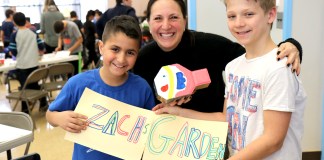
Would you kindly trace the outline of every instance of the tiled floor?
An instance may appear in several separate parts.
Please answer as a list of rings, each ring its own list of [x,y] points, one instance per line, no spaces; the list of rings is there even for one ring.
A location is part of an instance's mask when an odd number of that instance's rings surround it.
[[[67,160],[71,159],[73,148],[73,143],[64,139],[65,131],[60,128],[54,128],[50,126],[47,122],[45,117],[45,113],[38,112],[38,106],[36,105],[31,114],[32,118],[35,120],[37,129],[34,132],[34,140],[31,144],[29,151],[29,153],[36,152],[40,154],[42,160]],[[7,93],[7,86],[0,82],[0,111],[12,111],[11,107],[8,100],[5,97]],[[16,158],[22,156],[24,152],[26,145],[23,145],[16,148],[12,149],[12,158]],[[0,155],[0,160],[6,160],[6,152],[2,152]],[[18,82],[16,81],[12,81],[12,88],[17,88]],[[21,110],[20,104],[16,109],[17,112]],[[11,105],[14,105],[14,101],[12,100]],[[55,95],[58,93],[54,93],[54,97]]]

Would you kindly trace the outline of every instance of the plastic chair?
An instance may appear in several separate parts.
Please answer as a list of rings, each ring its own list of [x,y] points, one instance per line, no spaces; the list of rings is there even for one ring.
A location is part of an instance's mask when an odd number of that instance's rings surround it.
[[[68,77],[72,77],[74,74],[74,66],[70,63],[60,63],[52,65],[51,65],[47,67],[49,71],[48,76],[50,80],[49,82],[45,82],[43,85],[44,89],[45,90],[49,93],[49,97],[52,97],[52,92],[54,91],[61,90],[67,81],[68,79]],[[49,99],[49,101],[53,101],[51,100]]]
[[[44,97],[48,97],[48,92],[43,90],[42,88],[37,90],[35,89],[27,89],[26,86],[32,83],[41,82],[43,85],[48,74],[48,69],[46,68],[39,68],[35,70],[27,77],[26,81],[21,90],[15,91],[10,93],[5,97],[9,100],[17,100],[13,108],[13,110],[15,110],[17,106],[19,101],[24,101],[26,102],[29,113],[30,113],[37,101]],[[30,106],[31,103],[31,108]]]
[[[27,155],[28,153],[31,142],[34,140],[34,133],[33,131],[34,127],[32,118],[28,114],[21,112],[0,112],[0,124],[1,124],[13,127],[27,130],[31,131],[31,133],[27,135],[19,137],[19,138],[13,140],[2,142],[0,144],[0,153],[6,151],[7,151],[7,156],[8,160],[11,159],[11,149],[24,144],[27,144],[25,150],[24,155]],[[5,134],[5,131],[1,131],[2,134]]]

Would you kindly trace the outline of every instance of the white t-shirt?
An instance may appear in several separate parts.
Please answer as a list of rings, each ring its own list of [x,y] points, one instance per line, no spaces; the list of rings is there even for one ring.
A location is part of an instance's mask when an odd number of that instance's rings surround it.
[[[291,68],[286,67],[286,58],[279,61],[276,60],[277,47],[263,56],[252,59],[246,59],[244,54],[227,64],[225,71],[225,79],[226,83],[225,94],[225,98],[227,98],[227,120],[229,123],[228,144],[231,155],[235,154],[256,139],[262,135],[264,128],[263,120],[264,122],[263,111],[266,110],[272,110],[286,112],[292,112],[292,115],[287,134],[282,148],[270,156],[265,159],[268,160],[301,160],[302,156],[301,141],[303,133],[303,116],[306,98],[306,94],[299,79],[296,74],[291,72]]]

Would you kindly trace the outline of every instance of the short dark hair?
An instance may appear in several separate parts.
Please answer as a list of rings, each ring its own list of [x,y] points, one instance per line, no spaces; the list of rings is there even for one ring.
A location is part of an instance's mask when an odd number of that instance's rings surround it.
[[[123,1],[124,0],[116,0],[116,4],[121,4]]]
[[[62,32],[64,28],[64,24],[60,19],[58,22],[57,20],[54,24],[54,30],[56,34],[57,32],[57,34]]]
[[[87,13],[86,18],[86,20],[87,22],[90,16],[95,16],[95,11],[91,10],[90,9]]]
[[[102,12],[100,10],[96,9],[95,12],[97,14],[100,16],[102,15]]]
[[[140,47],[142,39],[142,35],[140,27],[138,22],[134,17],[126,15],[119,15],[121,16],[116,16],[114,17],[106,23],[103,34],[102,39],[104,44],[111,36],[112,36],[116,33],[121,32],[125,34],[129,37],[138,41],[139,47]]]
[[[10,9],[7,9],[5,12],[6,19],[7,18],[11,17],[9,16],[12,15],[14,14],[14,11]]]
[[[26,17],[26,21],[30,22],[30,17]]]
[[[77,13],[75,11],[71,11],[70,14],[71,19],[72,18],[77,17]]]
[[[24,14],[21,12],[16,12],[13,17],[14,23],[18,26],[25,26],[26,22],[26,18]]]

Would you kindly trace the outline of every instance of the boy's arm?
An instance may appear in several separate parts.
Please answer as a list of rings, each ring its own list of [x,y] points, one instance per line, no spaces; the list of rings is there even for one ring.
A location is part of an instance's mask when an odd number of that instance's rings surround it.
[[[1,38],[1,39],[4,44],[4,33],[2,29],[0,30]]]
[[[16,34],[18,32],[14,32],[16,33],[11,34],[9,47],[8,47],[10,52],[11,52],[12,55],[16,57],[17,55],[16,40],[15,42]]]
[[[46,118],[49,123],[53,126],[56,127],[60,127],[65,130],[69,132],[75,133],[79,133],[82,131],[80,130],[85,130],[88,125],[87,119],[89,119],[84,115],[80,114],[73,111],[61,111],[63,112],[53,111],[47,110],[46,114]]]
[[[55,47],[55,51],[60,51],[62,48],[62,38],[61,33],[58,37],[58,45],[56,49]]]
[[[81,44],[82,46],[83,38],[82,34],[76,24],[72,29],[72,33],[70,34],[73,34],[74,37],[78,37],[76,41],[68,50],[69,51],[71,52],[69,53],[75,53],[75,51]]]
[[[268,110],[264,111],[264,131],[262,135],[236,154],[228,159],[229,160],[234,160],[257,159],[263,159],[268,156],[272,154],[281,148],[284,142],[285,137],[287,133],[290,121],[291,116],[292,112],[284,112]]]
[[[82,36],[80,36],[71,48],[67,49],[71,52],[69,53],[75,53],[73,51],[77,48],[82,44],[83,40]]]

